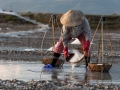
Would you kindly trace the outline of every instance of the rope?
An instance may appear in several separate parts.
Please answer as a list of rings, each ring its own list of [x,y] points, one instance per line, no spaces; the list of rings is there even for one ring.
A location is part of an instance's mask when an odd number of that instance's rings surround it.
[[[52,30],[53,34],[52,32],[53,43],[52,41],[53,45],[53,51],[55,48],[55,27],[53,23],[52,26]]]
[[[113,52],[114,52],[112,48],[112,43],[111,38],[109,32],[108,33],[108,37],[110,44],[111,51],[112,57],[111,65],[113,62]],[[107,32],[108,30],[107,24],[106,23]]]
[[[41,57],[44,64],[43,56],[42,52],[43,44],[47,31],[48,30],[46,30],[43,37],[41,45],[41,50],[40,48]],[[51,19],[50,17],[49,23],[48,26],[50,23]]]
[[[94,33],[92,38],[91,43],[93,43],[93,41],[97,32],[99,26],[102,19],[102,17],[101,17],[98,24],[96,29]],[[91,50],[91,46],[92,46],[90,43],[89,52]],[[98,59],[97,57],[97,61],[98,63]],[[98,50],[98,52],[99,52],[99,51]],[[99,54],[98,55],[99,57]]]
[[[99,41],[98,48],[98,53],[97,62],[98,64],[98,59],[100,56],[100,46],[101,46]],[[100,42],[101,40],[101,34],[100,36]]]
[[[57,24],[57,26],[60,32],[60,29],[57,19],[55,20]],[[62,67],[64,63],[64,60],[63,63],[58,67]]]
[[[41,50],[40,48],[41,53],[41,57],[43,62],[45,62],[43,60],[42,49],[45,36],[46,36],[47,30],[46,30],[44,34],[43,39],[41,45]]]
[[[91,42],[92,44],[95,37],[97,31],[102,18],[103,17],[101,17],[98,24],[96,29],[94,33],[92,38]],[[90,46],[89,51],[91,48],[91,43]]]
[[[104,22],[102,20],[101,29],[101,35],[102,47],[102,53],[101,51],[102,55],[102,63],[104,63],[104,45],[103,38],[104,40],[103,31],[103,24]]]
[[[52,30],[53,34],[52,32],[52,38],[53,42],[52,43],[53,45],[52,52],[55,47],[55,21],[57,23],[59,31],[60,29],[60,28],[58,24],[56,17],[54,22],[54,20],[51,19],[53,18],[50,18],[49,23],[50,24],[52,20]],[[44,34],[43,39],[41,45],[41,55],[43,63],[44,63],[42,52],[43,43],[47,32],[47,29]],[[64,60],[63,62],[60,66],[61,68],[64,63]]]
[[[56,18],[55,19],[55,20],[52,24],[53,37],[53,49],[55,49],[55,23],[57,23],[57,26],[60,32],[60,28]],[[63,63],[58,67],[62,67],[64,63],[64,60]]]
[[[55,49],[55,24],[52,24],[53,37],[53,49]],[[57,19],[55,19],[55,21],[57,24],[57,26],[60,32],[60,28],[59,25],[57,21]]]
[[[111,39],[109,34],[109,32],[108,32],[108,38],[110,43],[111,53],[112,54],[112,60],[111,63],[113,63],[113,50],[112,50],[112,42],[111,42]],[[102,17],[100,19],[91,41],[91,43],[92,43],[95,37],[96,33],[98,29],[98,28],[102,19]],[[98,46],[98,57],[97,57],[97,62],[98,62],[98,59],[100,54],[99,52],[100,52],[100,42],[99,42],[99,46]],[[101,39],[103,39],[102,35],[100,37],[101,37],[100,40],[101,41]],[[106,27],[108,31],[108,28],[106,23]],[[90,48],[89,49],[90,50],[92,45],[90,44]],[[105,50],[102,47],[103,51]],[[103,29],[103,26],[102,26],[102,29]],[[103,33],[103,31],[100,32]],[[102,46],[103,47],[103,46]],[[103,53],[103,52],[102,52]]]

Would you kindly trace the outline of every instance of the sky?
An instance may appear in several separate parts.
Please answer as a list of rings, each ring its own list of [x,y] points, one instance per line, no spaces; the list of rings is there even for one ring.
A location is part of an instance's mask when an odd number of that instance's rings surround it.
[[[15,12],[35,12],[35,13],[39,12],[43,12],[60,13],[64,13],[71,9],[76,10],[80,10],[84,12],[86,14],[91,14],[108,15],[115,14],[120,15],[120,0],[0,0],[0,9],[3,9],[7,11],[13,10]]]

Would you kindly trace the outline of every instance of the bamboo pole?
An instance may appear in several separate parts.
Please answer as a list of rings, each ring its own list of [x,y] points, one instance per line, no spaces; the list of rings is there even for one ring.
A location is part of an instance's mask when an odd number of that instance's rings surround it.
[[[55,48],[55,24],[56,16],[55,15],[51,15],[52,21],[52,32],[53,44],[53,51]]]
[[[102,46],[102,52],[101,50],[102,58],[102,63],[104,63],[104,45],[103,38],[104,40],[103,31],[103,25],[104,21],[103,20],[103,16],[102,16],[101,29],[101,34]]]

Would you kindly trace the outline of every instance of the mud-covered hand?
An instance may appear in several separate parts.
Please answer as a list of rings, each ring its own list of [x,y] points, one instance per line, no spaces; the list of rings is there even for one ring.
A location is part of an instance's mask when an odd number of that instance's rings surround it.
[[[68,47],[64,47],[64,57],[69,57],[70,55],[68,52]]]
[[[88,52],[87,51],[89,50],[90,42],[88,39],[85,43],[84,47],[84,51]]]

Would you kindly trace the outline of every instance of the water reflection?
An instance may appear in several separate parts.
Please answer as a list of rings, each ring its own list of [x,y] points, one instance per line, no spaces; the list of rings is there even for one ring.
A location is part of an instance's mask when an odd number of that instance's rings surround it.
[[[112,80],[111,74],[109,72],[107,73],[95,72],[97,73],[93,72],[88,75],[88,80]]]
[[[41,79],[42,79],[44,75],[49,74],[50,76],[49,75],[49,80],[51,80],[55,82],[60,82],[69,83],[74,82],[72,83],[77,82],[84,84],[89,83],[97,83],[95,82],[99,83],[97,82],[102,81],[104,82],[104,80],[109,80],[111,83],[112,79],[111,74],[109,73],[93,72],[92,72],[89,70],[84,69],[87,70],[83,73],[81,73],[77,72],[79,73],[75,72],[66,72],[62,69],[54,69],[44,68],[42,71],[43,74],[41,74]]]
[[[85,65],[80,65],[79,67],[75,67],[74,71],[72,71],[72,68],[70,64],[65,64],[64,63],[63,68],[59,69],[43,69],[43,64],[40,63],[42,62],[19,61],[8,61],[2,60],[4,61],[0,61],[0,73],[3,73],[1,74],[0,75],[1,79],[18,79],[26,81],[28,81],[32,79],[35,80],[48,80],[56,82],[69,83],[75,82],[82,83],[111,83],[120,84],[120,77],[119,79],[120,73],[120,66],[113,65],[109,73],[92,72],[90,70],[86,70],[85,67]]]
[[[53,69],[49,68],[43,68],[41,72],[40,79],[41,80],[42,80],[44,75],[47,74],[51,75],[49,76],[51,77],[47,79],[50,80],[52,80],[54,82],[60,82],[67,83],[67,79],[64,74],[63,72],[64,72],[62,68],[57,69],[51,68]]]

